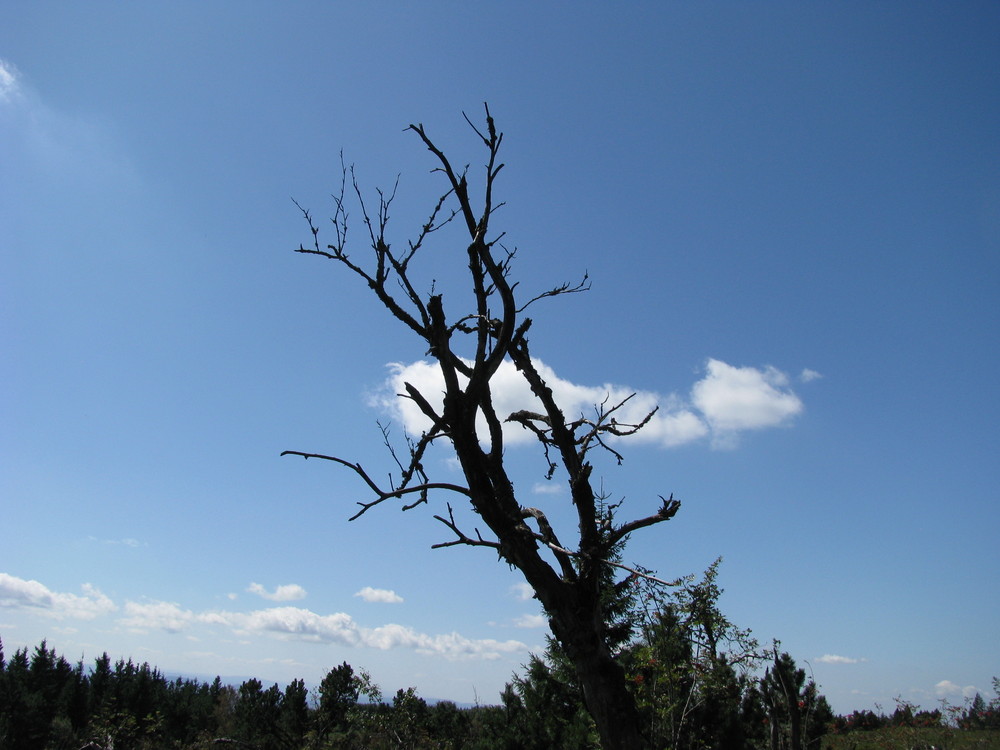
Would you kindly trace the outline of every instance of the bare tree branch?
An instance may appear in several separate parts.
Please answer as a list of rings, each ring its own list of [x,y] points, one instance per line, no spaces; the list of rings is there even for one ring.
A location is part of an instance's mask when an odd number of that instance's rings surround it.
[[[443,523],[456,534],[457,539],[447,542],[439,543],[432,545],[432,549],[449,547],[458,545],[481,546],[489,547],[497,550],[501,550],[500,543],[484,540],[478,530],[476,530],[477,539],[473,539],[464,534],[458,527],[454,519],[454,514],[451,505],[447,503],[448,515],[448,520],[435,514],[434,518]]]
[[[349,468],[361,477],[378,498],[371,502],[356,502],[362,509],[348,520],[355,520],[371,508],[389,499],[398,498],[416,493],[425,493],[430,490],[447,490],[468,496],[470,492],[468,488],[451,483],[429,482],[411,486],[403,486],[388,490],[381,489],[361,465],[335,456],[291,450],[282,451],[281,456],[290,455],[300,456],[306,459],[313,458],[331,461]]]
[[[675,500],[672,493],[668,500],[660,496],[662,504],[658,512],[650,516],[627,523],[612,531],[609,540],[613,543],[620,541],[633,532],[639,529],[669,520],[679,511],[681,504],[679,500]]]
[[[538,525],[540,533],[536,536],[555,552],[565,579],[572,581],[577,579],[577,573],[570,559],[573,555],[561,545],[545,514],[540,509],[524,507],[521,510],[523,518],[534,518]]]
[[[624,672],[611,653],[602,619],[609,569],[614,568],[659,585],[670,585],[640,567],[621,564],[615,548],[633,532],[673,518],[681,504],[671,497],[652,515],[616,527],[593,483],[589,452],[599,446],[621,463],[617,440],[634,434],[648,424],[656,410],[634,423],[618,421],[632,395],[616,403],[595,404],[595,415],[568,420],[529,351],[527,335],[532,323],[524,311],[542,299],[590,290],[588,273],[576,284],[563,283],[519,302],[519,284],[511,279],[516,252],[500,244],[506,234],[490,230],[490,222],[503,203],[495,201],[496,180],[504,168],[499,156],[503,139],[486,105],[484,129],[464,117],[486,151],[483,182],[475,204],[469,192],[468,165],[458,170],[420,124],[408,125],[434,157],[433,172],[443,174],[446,185],[419,231],[400,251],[394,251],[386,233],[400,181],[367,202],[354,170],[341,160],[341,190],[334,196],[333,243],[322,246],[310,212],[296,202],[312,234],[311,246],[300,245],[296,251],[337,261],[365,283],[391,314],[421,338],[444,378],[442,401],[406,382],[399,397],[411,400],[432,425],[418,438],[405,438],[409,458],[392,448],[388,426],[379,425],[386,448],[398,471],[398,483],[390,472],[388,489],[379,485],[359,463],[328,455],[291,451],[282,454],[330,460],[357,473],[374,497],[352,516],[352,521],[388,499],[402,499],[404,511],[427,502],[431,491],[442,490],[462,495],[488,529],[488,539],[476,528],[473,535],[461,530],[450,502],[446,514],[433,516],[454,534],[454,539],[432,545],[434,549],[462,545],[490,548],[524,575],[548,615],[553,633],[574,665],[605,749],[644,748],[635,701],[624,685]],[[578,523],[575,550],[562,544],[544,511],[521,505],[505,464],[504,421],[531,431],[543,449],[547,479],[564,470]],[[472,303],[467,309],[446,311],[444,291],[418,292],[410,274],[415,260],[430,235],[447,227],[461,237],[452,254],[466,262]],[[508,358],[539,403],[538,411],[519,410],[502,420],[494,405],[495,375]],[[430,445],[443,438],[449,442],[467,485],[430,481],[424,464]],[[370,249],[360,261],[348,254],[348,190],[360,209]],[[459,345],[475,351],[471,357],[459,355]]]
[[[566,282],[531,298],[517,309],[517,313],[521,313],[534,303],[540,300],[561,295],[578,293],[590,291],[591,285],[589,278],[589,273],[585,273],[581,281],[574,285]]]

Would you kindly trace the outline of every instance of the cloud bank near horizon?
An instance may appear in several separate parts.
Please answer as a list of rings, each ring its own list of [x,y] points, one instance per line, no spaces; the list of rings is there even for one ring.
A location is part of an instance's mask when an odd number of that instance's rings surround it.
[[[187,632],[198,626],[220,626],[239,636],[262,635],[284,639],[318,643],[333,643],[354,648],[393,649],[411,649],[421,654],[436,655],[450,660],[497,659],[503,654],[529,652],[529,646],[517,640],[472,639],[455,632],[434,635],[421,633],[408,626],[392,623],[371,627],[360,626],[349,614],[342,612],[323,615],[301,607],[279,606],[246,612],[223,610],[196,612],[177,603],[150,599],[138,602],[127,600],[121,608],[91,584],[83,584],[84,596],[55,592],[38,581],[23,579],[0,572],[0,608],[33,610],[57,620],[72,619],[90,620],[122,610],[116,621],[120,627],[137,632],[159,630],[174,634]],[[305,593],[303,588],[295,584],[280,586],[272,593],[257,584],[251,584],[249,591],[273,599],[281,592]],[[396,595],[390,591],[365,587],[362,591],[370,591],[383,598],[375,601],[393,601],[386,594]]]
[[[663,448],[672,448],[708,438],[713,448],[733,448],[743,432],[786,425],[804,410],[803,402],[790,387],[791,379],[775,367],[738,367],[710,357],[706,362],[703,376],[693,384],[688,395],[664,394],[611,384],[588,386],[573,383],[558,376],[552,368],[536,359],[536,365],[564,413],[571,419],[581,416],[592,417],[599,404],[613,405],[630,398],[616,416],[619,423],[638,424],[655,408],[660,408],[644,428],[631,438],[637,443],[656,444]],[[419,436],[431,424],[412,400],[398,395],[405,392],[405,383],[412,384],[436,409],[441,407],[444,382],[440,368],[434,362],[420,360],[409,364],[389,363],[389,377],[370,399],[370,403],[400,421],[408,433]],[[500,418],[520,410],[541,411],[540,405],[512,362],[504,361],[491,382],[495,409]],[[509,445],[530,443],[536,439],[531,432],[516,424],[504,423],[504,438]],[[798,379],[804,383],[818,379],[822,375],[806,368]]]
[[[85,583],[82,587],[83,595],[54,592],[38,581],[22,579],[5,573],[0,573],[0,607],[23,608],[33,609],[56,619],[78,619],[91,620],[99,616],[111,613],[118,609],[111,599],[89,583]]]
[[[950,680],[942,680],[934,685],[936,695],[939,698],[947,698],[959,695],[967,699],[972,699],[976,694],[981,692],[976,686],[972,685],[963,686]]]

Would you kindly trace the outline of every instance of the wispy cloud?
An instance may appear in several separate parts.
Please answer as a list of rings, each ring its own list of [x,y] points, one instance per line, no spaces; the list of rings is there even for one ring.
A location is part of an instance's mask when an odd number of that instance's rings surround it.
[[[515,618],[514,623],[515,627],[522,628],[536,628],[547,627],[548,621],[544,615],[537,614],[525,614]]]
[[[144,545],[139,540],[129,537],[118,539],[99,539],[93,536],[88,537],[89,541],[96,542],[103,544],[112,546],[119,545],[126,546],[132,548],[137,548]]]
[[[20,87],[18,71],[14,65],[8,61],[0,58],[0,104],[4,104],[16,98],[20,95]]]
[[[36,580],[26,580],[0,572],[0,607],[23,608],[30,608],[55,618],[91,619],[115,611],[117,607],[112,600],[95,587],[88,583],[82,585],[83,596],[70,593],[54,592]]]
[[[124,604],[125,617],[119,619],[120,624],[127,628],[141,631],[154,630],[162,630],[172,633],[180,632],[196,620],[196,615],[189,610],[185,610],[175,603],[159,601],[152,601],[141,603],[129,601]]]
[[[935,692],[939,698],[946,698],[960,695],[965,698],[973,698],[980,691],[977,687],[972,685],[962,686],[949,680],[943,680],[935,684]]]
[[[544,495],[556,495],[566,493],[566,487],[563,483],[550,481],[548,482],[539,482],[534,484],[531,489],[532,493]]]
[[[354,594],[355,597],[359,597],[367,602],[390,603],[402,603],[404,599],[391,590],[383,589],[378,589],[366,586]]]
[[[517,599],[523,601],[527,601],[533,598],[534,594],[534,591],[530,585],[524,581],[511,586],[509,590],[512,595]]]
[[[855,658],[831,654],[825,654],[815,659],[816,662],[830,664],[853,664],[865,662],[868,660],[864,658]]]
[[[300,600],[306,597],[307,593],[305,589],[297,584],[278,585],[273,592],[268,591],[265,587],[260,584],[252,582],[245,591],[258,595],[263,598],[271,601],[282,602]]]
[[[804,368],[799,376],[799,380],[804,383],[811,382],[823,378],[822,374],[812,369]]]
[[[360,626],[348,613],[319,614],[308,609],[291,606],[280,606],[245,612],[218,610],[197,612],[173,602],[148,599],[141,601],[126,601],[116,622],[124,628],[138,632],[159,631],[183,635],[190,639],[199,639],[191,630],[199,626],[222,626],[242,638],[255,634],[319,643],[338,643],[346,646],[384,650],[403,648],[452,660],[495,659],[506,653],[527,652],[528,646],[517,640],[471,639],[456,632],[433,635],[419,632],[408,626],[393,623],[372,627]],[[0,607],[37,611],[57,619],[93,619],[119,610],[111,599],[89,584],[83,584],[83,595],[54,592],[38,581],[23,579],[0,572]],[[305,590],[295,584],[280,586],[272,593],[255,583],[247,590],[270,597],[294,595]],[[366,590],[376,597],[373,601],[403,601],[394,592],[366,587],[358,595]]]
[[[346,613],[321,615],[306,609],[291,607],[278,607],[247,613],[219,611],[198,615],[200,622],[227,626],[240,635],[250,633],[268,633],[280,637],[306,641],[336,643],[347,646],[382,649],[409,648],[421,653],[439,655],[450,660],[469,659],[497,659],[503,653],[527,651],[527,646],[519,641],[499,641],[491,639],[469,639],[457,633],[434,635],[420,633],[407,626],[391,624],[370,628],[360,626]]]
[[[66,111],[52,107],[10,60],[0,59],[0,103],[4,116],[0,121],[0,162],[4,163],[5,177],[18,189],[3,191],[4,200],[24,200],[26,205],[53,200],[63,190],[103,196],[101,200],[88,203],[86,207],[100,217],[113,213],[104,205],[114,205],[114,215],[121,215],[124,207],[119,201],[126,201],[143,192],[143,182],[127,152],[117,140],[115,131],[106,120],[89,113]],[[75,225],[76,234],[81,233],[81,227]]]
[[[658,406],[658,411],[633,439],[637,442],[652,443],[668,448],[710,437],[713,447],[733,447],[740,433],[786,424],[803,410],[802,400],[790,389],[788,376],[774,367],[735,367],[715,358],[706,362],[704,376],[692,386],[689,397],[645,391],[619,385],[583,386],[563,379],[540,360],[536,365],[565,414],[592,416],[599,404],[613,405],[630,398],[616,414],[617,422],[636,425]],[[413,435],[428,429],[429,422],[412,400],[399,397],[408,382],[422,393],[432,405],[440,406],[444,385],[440,368],[434,363],[423,360],[407,364],[392,362],[386,382],[370,399],[371,404],[390,413]],[[540,405],[512,363],[504,361],[492,380],[494,408],[501,417],[521,410],[540,411]],[[527,444],[536,439],[530,431],[517,424],[504,423],[504,436],[508,444]]]

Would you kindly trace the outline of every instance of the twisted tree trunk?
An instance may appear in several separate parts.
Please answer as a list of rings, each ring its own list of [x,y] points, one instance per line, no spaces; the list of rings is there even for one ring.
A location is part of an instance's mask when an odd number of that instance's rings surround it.
[[[604,439],[631,435],[645,425],[653,413],[632,425],[615,418],[631,396],[616,404],[596,404],[594,417],[567,420],[530,354],[526,335],[532,323],[523,310],[541,299],[588,290],[587,276],[578,285],[562,284],[519,304],[508,277],[515,254],[498,244],[502,234],[489,240],[489,222],[497,207],[493,201],[494,181],[504,165],[496,162],[502,139],[487,108],[485,135],[469,123],[488,151],[481,209],[473,208],[466,172],[456,173],[447,157],[426,134],[422,125],[409,126],[434,155],[448,185],[416,239],[403,251],[392,251],[384,234],[393,195],[379,194],[378,212],[369,213],[352,170],[345,169],[333,223],[336,241],[322,248],[309,212],[302,209],[313,236],[312,247],[299,246],[298,251],[335,260],[362,278],[390,313],[426,342],[429,354],[440,366],[444,394],[441,402],[407,383],[403,397],[410,399],[428,420],[429,428],[409,445],[409,463],[399,462],[400,475],[389,488],[381,488],[361,466],[339,457],[293,451],[287,453],[330,460],[346,466],[361,476],[375,496],[351,520],[389,499],[405,500],[404,510],[427,502],[431,491],[447,491],[461,496],[492,532],[492,539],[463,531],[449,503],[446,514],[435,515],[456,537],[433,547],[464,545],[489,547],[522,572],[548,615],[551,629],[574,666],[605,750],[634,750],[646,747],[635,702],[627,687],[623,668],[615,661],[608,644],[601,597],[602,575],[610,564],[626,567],[610,560],[610,552],[633,532],[671,518],[680,506],[671,496],[651,515],[616,527],[598,511],[600,498],[591,485],[588,452],[597,446],[622,459]],[[578,539],[572,547],[563,546],[542,510],[520,505],[504,465],[504,423],[515,423],[535,434],[549,467],[549,479],[558,471],[565,475],[578,519]],[[465,224],[469,242],[465,249],[475,309],[453,320],[447,317],[442,294],[420,295],[409,278],[409,265],[428,237],[455,219]],[[492,401],[491,381],[503,364],[513,365],[529,387],[539,411],[520,410],[507,416],[497,414]],[[347,222],[345,190],[349,175],[370,236],[374,262],[362,265],[346,252]],[[463,470],[465,485],[429,481],[422,462],[427,448],[441,439],[449,442]],[[458,203],[450,212],[444,206]]]

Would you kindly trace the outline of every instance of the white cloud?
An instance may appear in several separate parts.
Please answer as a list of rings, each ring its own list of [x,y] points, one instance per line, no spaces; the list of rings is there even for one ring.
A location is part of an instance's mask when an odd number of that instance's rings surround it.
[[[941,698],[946,698],[950,696],[956,696],[960,695],[965,698],[973,698],[979,690],[975,686],[969,685],[963,687],[949,680],[942,680],[935,685],[935,692]]]
[[[89,583],[82,584],[83,596],[67,593],[53,592],[38,581],[22,579],[5,573],[0,573],[0,606],[14,608],[28,608],[37,610],[49,616],[59,619],[65,618],[90,619],[115,611],[117,608],[113,601]]]
[[[123,606],[126,617],[120,618],[119,623],[128,628],[142,631],[149,630],[164,630],[171,633],[177,633],[195,621],[196,617],[190,610],[185,610],[175,603],[159,601],[151,601],[147,603],[140,603],[129,601]]]
[[[548,481],[546,482],[539,482],[534,484],[531,489],[532,493],[543,495],[556,495],[565,493],[567,490],[566,485],[560,482]]]
[[[544,615],[534,614],[524,614],[514,620],[514,625],[519,628],[533,628],[546,627],[548,624],[548,620]]]
[[[253,581],[246,590],[247,592],[259,595],[263,598],[271,601],[282,602],[298,600],[305,598],[307,594],[306,590],[298,584],[292,584],[280,585],[271,593],[261,585]]]
[[[854,664],[867,661],[867,659],[861,658],[854,658],[831,654],[826,654],[814,660],[820,663],[835,664]]]
[[[815,370],[804,368],[800,374],[799,378],[801,382],[806,383],[823,378],[823,375]]]
[[[9,62],[0,58],[0,104],[8,102],[20,95],[20,89],[18,72],[15,66]]]
[[[398,648],[410,648],[422,653],[438,655],[451,660],[466,659],[496,659],[503,653],[526,651],[528,646],[518,641],[510,640],[501,642],[492,639],[472,640],[455,633],[432,636],[420,633],[407,626],[392,624],[371,628],[360,627],[347,613],[320,615],[309,610],[293,607],[279,607],[250,613],[220,612],[205,613],[197,618],[202,622],[227,626],[240,634],[262,632],[303,641],[339,643],[346,646],[376,648],[382,650]]]
[[[344,613],[339,613],[323,616],[302,608],[292,607],[277,607],[248,613],[225,611],[218,611],[203,613],[198,618],[201,622],[226,626],[233,629],[239,636],[252,632],[269,632],[297,636],[305,640],[335,642],[351,646],[360,645],[357,635],[357,627],[350,616]]]
[[[615,416],[621,424],[637,424],[658,406],[659,410],[633,439],[638,443],[655,443],[668,449],[710,436],[714,447],[731,447],[740,432],[782,425],[803,410],[802,402],[790,388],[788,376],[774,368],[735,367],[716,359],[708,359],[704,377],[692,386],[690,400],[675,394],[661,394],[618,385],[584,386],[563,379],[541,361],[534,362],[540,374],[552,390],[560,409],[571,419],[581,416],[592,417],[599,404],[615,405],[632,396]],[[441,406],[444,387],[442,374],[436,363],[421,360],[410,364],[390,363],[388,380],[370,399],[371,404],[393,415],[410,434],[420,434],[431,424],[411,399],[399,397],[409,382],[437,409]],[[501,418],[520,410],[541,411],[540,405],[525,381],[510,361],[504,361],[491,381],[494,407]],[[536,439],[534,434],[517,423],[504,423],[504,438],[509,445],[533,443]],[[814,379],[820,375],[811,370],[803,370],[802,380]],[[487,434],[481,420],[481,434]]]
[[[530,585],[524,581],[511,586],[509,590],[512,595],[519,600],[524,601],[528,601],[534,597],[534,591]]]
[[[596,405],[603,403],[615,404],[634,394],[630,401],[615,416],[623,424],[639,423],[658,403],[662,407],[636,439],[646,442],[659,442],[666,446],[678,445],[701,437],[708,431],[702,421],[675,397],[660,397],[656,394],[608,384],[594,387],[578,385],[558,377],[550,367],[536,360],[536,365],[541,375],[552,390],[559,405],[568,416],[593,416]],[[383,387],[371,400],[372,404],[388,412],[401,421],[408,432],[418,434],[429,427],[429,422],[411,399],[397,398],[396,394],[405,392],[405,383],[409,383],[422,393],[433,406],[440,408],[444,386],[440,369],[434,362],[418,361],[410,364],[393,363],[389,365],[390,375]],[[541,407],[523,378],[511,362],[505,360],[491,381],[494,407],[501,418],[520,410],[540,411]],[[532,433],[517,423],[504,423],[504,437],[508,444],[528,444],[537,440]],[[481,423],[480,428],[485,435],[485,425]]]
[[[241,637],[251,634],[269,634],[284,638],[384,650],[406,648],[452,660],[479,659],[497,659],[504,653],[527,652],[528,646],[517,640],[469,639],[455,632],[435,635],[424,634],[401,624],[388,624],[370,628],[358,625],[348,613],[321,615],[306,609],[291,606],[275,607],[246,613],[222,610],[196,613],[173,602],[147,600],[142,602],[126,601],[118,624],[135,631],[161,630],[175,634],[198,625],[215,625],[228,628]],[[83,584],[83,596],[54,592],[39,582],[0,573],[0,607],[36,610],[55,618],[91,619],[118,609],[110,599],[90,584]],[[383,601],[403,601],[390,591],[367,588]],[[277,588],[272,596],[285,592],[305,591],[294,585]],[[192,633],[186,637],[197,639]]]
[[[391,590],[382,589],[378,589],[366,586],[354,594],[355,597],[359,597],[368,602],[391,603],[402,603],[404,599]]]
[[[788,387],[788,376],[771,366],[760,369],[749,367],[735,367],[716,359],[708,359],[706,376],[692,387],[692,402],[701,411],[712,429],[714,446],[730,446],[739,432],[781,425],[803,410],[802,402]]]

